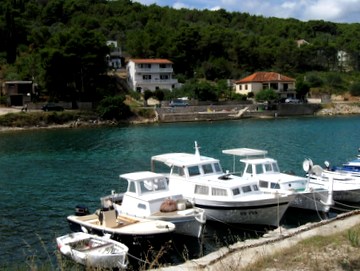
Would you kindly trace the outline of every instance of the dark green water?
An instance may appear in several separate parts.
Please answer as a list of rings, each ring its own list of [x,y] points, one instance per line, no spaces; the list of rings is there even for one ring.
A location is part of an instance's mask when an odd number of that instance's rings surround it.
[[[360,144],[360,115],[351,117],[301,118],[259,120],[245,120],[222,122],[161,124],[106,128],[38,130],[0,133],[0,209],[3,213],[0,217],[0,267],[9,263],[31,261],[33,256],[41,261],[53,260],[56,249],[55,237],[69,232],[65,216],[72,214],[77,204],[85,204],[92,211],[99,207],[99,197],[109,194],[111,190],[124,191],[126,185],[119,182],[118,174],[139,170],[150,170],[150,159],[152,155],[168,152],[193,152],[195,139],[201,147],[201,154],[221,159],[223,169],[231,169],[232,158],[221,154],[222,149],[241,147],[267,149],[270,156],[278,160],[281,171],[291,171],[303,176],[302,161],[309,156],[316,163],[322,164],[324,160],[328,160],[334,164],[338,164],[354,157]],[[216,227],[207,232],[201,254],[211,252],[215,246],[212,236],[216,231]]]

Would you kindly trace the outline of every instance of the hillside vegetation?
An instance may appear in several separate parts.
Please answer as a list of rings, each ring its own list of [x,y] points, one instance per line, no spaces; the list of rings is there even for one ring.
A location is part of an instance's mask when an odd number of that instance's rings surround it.
[[[304,22],[294,19],[267,18],[236,12],[201,10],[176,9],[154,5],[147,6],[128,0],[108,1],[104,0],[4,0],[0,2],[0,80],[32,80],[37,83],[39,92],[55,100],[68,100],[99,101],[105,97],[114,95],[119,93],[115,80],[107,75],[108,69],[106,57],[110,50],[106,44],[106,40],[117,40],[125,58],[168,58],[174,62],[174,70],[179,82],[184,83],[197,79],[219,83],[224,88],[227,79],[237,79],[256,71],[276,71],[303,81],[319,93],[341,93],[349,91],[354,95],[360,95],[359,69],[360,65],[360,24],[342,24],[323,21],[312,21]],[[346,53],[342,62],[337,55],[341,51]],[[296,45],[298,40],[306,40],[301,46]],[[199,88],[187,88],[199,92]]]

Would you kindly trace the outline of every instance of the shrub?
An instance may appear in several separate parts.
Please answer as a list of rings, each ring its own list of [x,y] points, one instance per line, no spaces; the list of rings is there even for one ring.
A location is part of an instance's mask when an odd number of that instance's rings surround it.
[[[353,247],[360,247],[360,229],[356,228],[358,229],[350,229],[348,232],[348,239]]]
[[[0,104],[5,105],[7,104],[7,97],[5,96],[0,96]]]
[[[350,94],[353,96],[360,96],[360,82],[357,82],[353,83],[350,87]]]
[[[122,96],[115,96],[113,97],[107,97],[100,101],[99,105],[97,108],[97,110],[100,115],[103,119],[111,120],[113,119],[117,120],[121,120],[126,119],[132,115],[132,113],[129,107],[124,102],[126,97]]]
[[[270,89],[265,89],[260,91],[255,95],[256,102],[257,101],[261,102],[277,100],[278,99],[278,95],[274,90]]]
[[[324,82],[320,77],[313,74],[311,74],[306,76],[306,81],[309,85],[312,88],[317,87],[319,87],[323,86]]]

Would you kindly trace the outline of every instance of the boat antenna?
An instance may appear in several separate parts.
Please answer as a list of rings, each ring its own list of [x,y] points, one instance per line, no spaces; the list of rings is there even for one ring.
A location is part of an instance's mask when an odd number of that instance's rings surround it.
[[[199,158],[200,158],[200,150],[199,152],[200,147],[198,145],[196,140],[195,143],[195,156]]]

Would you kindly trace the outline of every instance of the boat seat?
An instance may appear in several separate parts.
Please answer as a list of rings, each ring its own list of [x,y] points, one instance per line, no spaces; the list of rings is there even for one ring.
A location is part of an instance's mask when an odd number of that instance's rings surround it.
[[[102,212],[103,218],[103,225],[104,227],[108,227],[113,228],[118,226],[116,219],[116,211],[114,210],[110,210],[108,211],[104,211]]]

